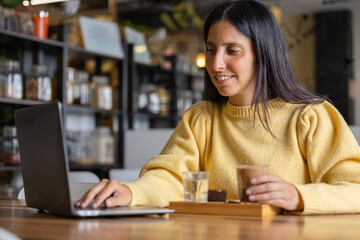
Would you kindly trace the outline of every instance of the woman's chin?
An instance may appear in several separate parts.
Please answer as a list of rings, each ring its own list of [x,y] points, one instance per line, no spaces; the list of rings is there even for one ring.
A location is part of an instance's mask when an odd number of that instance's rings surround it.
[[[231,95],[232,94],[226,91],[219,91],[218,89],[219,94],[224,97],[230,97]]]

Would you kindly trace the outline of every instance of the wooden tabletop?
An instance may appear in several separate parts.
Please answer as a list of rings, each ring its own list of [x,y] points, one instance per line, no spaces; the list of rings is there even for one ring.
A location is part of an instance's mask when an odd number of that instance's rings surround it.
[[[160,217],[156,216],[85,218],[66,218],[39,212],[35,209],[25,207],[25,203],[15,200],[0,200],[0,226],[16,235],[22,239],[63,239],[99,239],[103,240],[112,239],[157,239],[185,240],[198,239],[202,240],[221,239],[271,240],[292,239],[312,239],[316,240],[329,239],[339,240],[346,239],[360,239],[360,215],[331,215],[305,216],[283,215],[271,217],[245,217],[210,215],[182,214],[173,214]]]

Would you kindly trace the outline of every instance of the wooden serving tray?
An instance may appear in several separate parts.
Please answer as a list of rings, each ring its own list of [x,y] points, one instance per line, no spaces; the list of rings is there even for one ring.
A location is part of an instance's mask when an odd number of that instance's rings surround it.
[[[179,202],[170,202],[169,207],[170,209],[174,209],[175,213],[198,214],[220,215],[243,216],[261,216],[259,217],[273,216],[279,214],[282,210],[279,208],[273,207],[267,204],[248,203],[232,202],[209,202],[205,203],[189,202],[185,202],[181,201]]]

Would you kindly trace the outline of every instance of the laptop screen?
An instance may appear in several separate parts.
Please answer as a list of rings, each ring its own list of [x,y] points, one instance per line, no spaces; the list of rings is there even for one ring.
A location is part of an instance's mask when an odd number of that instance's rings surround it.
[[[70,199],[69,186],[67,174],[69,169],[64,142],[61,104],[57,102],[50,102],[20,109],[15,111],[15,124],[17,129],[22,170],[26,202],[27,206],[49,211],[61,214],[70,215],[73,207]]]

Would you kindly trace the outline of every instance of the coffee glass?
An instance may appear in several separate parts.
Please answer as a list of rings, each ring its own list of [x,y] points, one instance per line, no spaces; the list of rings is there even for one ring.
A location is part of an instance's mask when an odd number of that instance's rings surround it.
[[[184,192],[184,201],[187,202],[207,202],[208,195],[209,177],[209,172],[203,171],[188,171],[182,173]]]
[[[240,202],[250,202],[249,197],[246,193],[246,191],[249,187],[253,186],[251,183],[251,179],[253,178],[267,173],[267,166],[263,165],[239,165],[236,167],[237,171],[237,179],[239,194]]]

